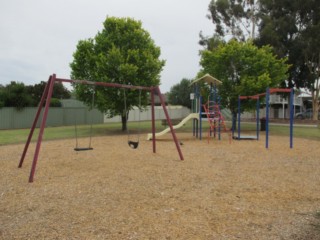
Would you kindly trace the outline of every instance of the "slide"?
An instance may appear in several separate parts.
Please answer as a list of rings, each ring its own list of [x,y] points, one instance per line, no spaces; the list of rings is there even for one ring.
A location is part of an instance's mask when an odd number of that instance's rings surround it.
[[[173,129],[177,129],[181,127],[188,121],[191,119],[198,119],[199,121],[199,113],[194,113],[190,114],[182,120],[179,124],[175,125],[173,125]],[[170,127],[167,128],[162,131],[158,133],[155,133],[155,135],[156,137],[161,136],[169,132],[170,132]],[[151,140],[152,138],[152,133],[149,133],[147,136],[147,140]]]

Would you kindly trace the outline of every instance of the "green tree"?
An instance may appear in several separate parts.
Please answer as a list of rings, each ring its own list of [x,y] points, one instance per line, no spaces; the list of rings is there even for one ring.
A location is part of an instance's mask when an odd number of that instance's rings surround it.
[[[5,90],[4,86],[0,84],[0,108],[4,107],[5,105]]]
[[[55,99],[57,100],[51,100],[50,106],[56,106],[54,107],[61,106],[61,103],[57,103],[59,99],[68,99],[71,97],[71,93],[63,84],[59,82],[60,83],[55,83],[54,86],[52,96],[53,99]],[[40,101],[46,85],[47,83],[43,81],[42,81],[38,84],[27,86],[27,90],[28,92],[32,97],[33,101],[33,105],[36,106],[38,105]]]
[[[211,0],[209,5],[209,9],[210,15],[207,17],[212,20],[216,27],[216,32],[219,36],[223,37],[228,36],[243,41],[249,38],[255,38],[255,29],[259,19],[257,15],[259,11],[259,1],[251,0]]]
[[[277,1],[265,0],[260,0],[261,6],[260,14],[261,20],[259,27],[260,34],[256,42],[260,46],[267,44],[271,45],[275,49],[275,53],[279,56],[288,56],[288,61],[291,65],[289,72],[288,83],[290,87],[305,88],[311,92],[313,104],[314,118],[316,119],[318,108],[320,81],[320,8],[319,1],[315,0],[306,0],[302,2],[299,0],[281,0]]]
[[[225,41],[222,37],[217,34],[215,34],[211,37],[205,36],[204,37],[201,31],[199,35],[200,38],[199,43],[204,49],[212,51],[220,45],[225,43]]]
[[[200,63],[202,67],[202,72],[214,76],[222,82],[218,90],[221,97],[221,104],[231,110],[234,119],[233,124],[235,124],[235,119],[237,112],[237,101],[239,95],[253,95],[264,92],[267,87],[274,87],[279,85],[283,80],[287,78],[288,65],[285,63],[287,59],[277,59],[273,53],[271,47],[266,46],[259,48],[254,45],[250,42],[240,42],[233,40],[225,44],[222,44],[213,51],[205,50],[201,52],[201,59]],[[250,104],[244,106],[247,110],[253,106]]]
[[[190,87],[191,80],[183,78],[179,83],[172,86],[169,93],[168,94],[168,102],[173,105],[181,105],[186,107],[191,108],[191,104],[190,95],[192,92],[192,87]]]
[[[1,99],[0,101],[4,107],[14,107],[18,109],[18,110],[22,110],[25,106],[26,107],[32,106],[33,101],[32,97],[28,92],[26,86],[22,83],[21,83],[13,81],[12,82],[1,89]]]
[[[100,82],[115,83],[131,85],[150,86],[157,86],[160,82],[160,73],[165,63],[164,61],[159,59],[160,55],[160,48],[155,45],[148,32],[142,28],[142,22],[129,18],[123,18],[107,17],[104,23],[102,31],[98,32],[95,37],[85,40],[78,41],[77,49],[73,56],[73,61],[70,65],[72,70],[71,75],[72,79],[83,79]],[[140,93],[136,91],[118,89],[101,87],[95,87],[94,90],[91,86],[78,84],[74,85],[76,92],[78,98],[91,106],[91,95],[92,91],[96,92],[95,106],[110,117],[121,115],[122,119],[122,130],[126,130],[126,124],[128,116],[128,111],[134,106],[138,106]],[[144,107],[147,104],[148,96],[147,92],[141,91],[141,103]],[[125,112],[124,105],[124,93],[126,98],[127,112]]]

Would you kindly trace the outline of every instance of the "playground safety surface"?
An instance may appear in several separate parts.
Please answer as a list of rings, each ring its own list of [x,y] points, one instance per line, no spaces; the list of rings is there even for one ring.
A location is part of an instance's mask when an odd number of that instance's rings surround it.
[[[22,168],[17,168],[24,144],[0,146],[0,239],[191,239],[320,239],[320,153],[319,142],[305,139],[294,139],[294,149],[289,149],[289,137],[278,137],[270,136],[269,149],[265,149],[263,135],[260,141],[233,141],[230,145],[227,137],[223,136],[222,140],[200,141],[190,136],[190,133],[177,133],[185,160],[180,161],[174,144],[169,134],[157,141],[157,153],[152,153],[152,142],[141,139],[138,149],[128,148],[126,136],[93,137],[93,151],[73,152],[74,140],[43,141],[33,183],[28,183],[28,179],[35,145],[32,143]]]

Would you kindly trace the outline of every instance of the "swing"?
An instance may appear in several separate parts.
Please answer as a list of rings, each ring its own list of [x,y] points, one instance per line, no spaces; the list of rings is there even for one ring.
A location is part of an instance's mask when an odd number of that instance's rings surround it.
[[[136,141],[131,138],[130,137],[130,133],[128,128],[127,126],[128,143],[129,147],[131,147],[133,149],[137,149],[139,145],[140,133],[140,115],[141,97],[141,89],[139,89],[139,118],[138,123],[139,121],[138,129],[138,133]],[[124,92],[124,110],[127,117],[127,109],[126,98],[125,89]]]
[[[92,132],[93,118],[91,114],[90,132],[89,135],[89,143],[88,147],[79,147],[78,142],[78,134],[77,125],[76,116],[75,119],[75,131],[76,145],[74,149],[74,151],[82,151],[93,150],[92,146],[91,148]],[[92,97],[92,101],[90,110],[92,110],[94,106],[94,100],[95,90],[93,89]]]

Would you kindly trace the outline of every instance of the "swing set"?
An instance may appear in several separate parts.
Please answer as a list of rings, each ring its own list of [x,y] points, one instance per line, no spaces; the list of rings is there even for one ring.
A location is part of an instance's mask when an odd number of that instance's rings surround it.
[[[180,160],[184,160],[184,158],[170,118],[163,98],[160,90],[159,86],[153,86],[149,87],[145,86],[138,86],[113,83],[97,82],[85,80],[78,80],[58,78],[54,74],[49,77],[43,93],[32,125],[18,166],[20,168],[22,167],[27,151],[42,110],[43,110],[43,113],[40,125],[40,128],[37,140],[36,147],[29,177],[29,181],[30,183],[34,181],[34,176],[38,159],[45,127],[49,109],[49,107],[55,82],[62,82],[78,84],[83,84],[97,86],[109,87],[125,89],[135,89],[139,90],[139,109],[141,105],[141,92],[142,90],[151,92],[151,108],[152,130],[152,137],[153,145],[152,143],[153,153],[156,153],[156,145],[155,112],[155,94],[158,94],[167,121],[171,131],[172,137],[179,155]],[[128,145],[134,149],[138,148],[139,142],[140,129],[139,128],[138,138],[139,139],[135,140],[130,139],[130,135],[128,130]],[[91,146],[92,124],[91,122],[90,138],[89,147],[83,148],[76,146],[74,150],[77,151],[94,150]],[[125,110],[127,113],[127,108],[126,97],[124,97]],[[92,106],[94,103],[94,93],[93,95]],[[139,115],[139,125],[140,123],[140,113]],[[44,109],[41,107],[45,104]],[[76,132],[77,135],[77,129]]]
[[[266,136],[265,144],[265,148],[268,149],[269,147],[269,118],[270,98],[270,94],[280,93],[285,94],[289,94],[289,147],[293,149],[293,129],[294,103],[293,105],[294,99],[294,88],[267,88],[265,93],[262,93],[251,96],[239,96],[238,99],[238,134],[239,135],[235,136],[234,129],[232,134],[234,139],[239,140],[259,140],[259,120],[260,98],[265,97],[265,105],[266,110],[265,125],[265,133],[266,131],[265,138]],[[256,100],[256,136],[247,136],[241,135],[241,100],[249,100],[247,99]]]
[[[75,115],[75,133],[76,145],[74,149],[76,151],[82,151],[93,150],[93,148],[91,144],[92,142],[92,132],[93,126],[92,115],[91,118],[89,137],[89,142],[88,147],[80,147],[79,144],[78,137],[78,133],[77,120],[76,122],[77,117]],[[139,122],[138,130],[138,134],[135,140],[133,137],[132,138],[129,130],[127,126],[127,130],[128,140],[128,145],[133,149],[137,149],[139,145],[140,133],[140,124],[141,120],[140,116],[140,112],[139,110],[139,115],[138,124]],[[127,116],[128,113],[125,89],[124,90],[124,114]],[[90,109],[91,110],[93,109],[94,105],[95,94],[95,90],[93,88],[92,99]],[[141,89],[139,89],[139,102],[138,107],[140,110],[141,104]]]

